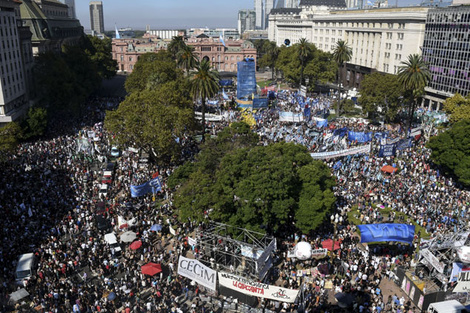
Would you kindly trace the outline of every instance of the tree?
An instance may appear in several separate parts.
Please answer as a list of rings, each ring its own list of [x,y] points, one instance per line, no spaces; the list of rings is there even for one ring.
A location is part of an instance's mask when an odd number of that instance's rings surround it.
[[[45,133],[47,126],[47,109],[40,107],[34,107],[29,109],[27,116],[25,120],[23,130],[25,138],[29,138],[41,136]]]
[[[408,59],[406,61],[402,61],[398,71],[398,78],[403,87],[404,90],[408,93],[410,101],[409,114],[409,128],[411,129],[414,111],[417,105],[418,100],[424,93],[424,87],[428,84],[431,75],[427,65],[424,61],[421,55],[416,54],[408,55]]]
[[[194,47],[188,46],[186,45],[182,50],[178,52],[177,58],[177,62],[179,66],[185,69],[188,76],[189,76],[189,71],[194,68],[197,64],[198,63],[198,59],[194,52]]]
[[[209,145],[204,146],[200,156],[192,165],[184,167],[174,173],[175,178],[181,186],[175,193],[175,204],[179,209],[179,215],[182,221],[190,218],[203,221],[205,212],[210,211],[209,215],[213,220],[244,228],[260,231],[265,228],[270,233],[276,233],[287,229],[293,222],[305,234],[322,224],[327,213],[331,211],[335,198],[331,189],[334,184],[330,171],[323,163],[312,159],[305,147],[299,145],[282,143],[265,146],[255,146],[255,142],[250,143],[247,147],[227,148],[226,144],[232,141],[227,138],[220,141],[221,147],[212,139],[208,141]],[[211,162],[217,159],[212,156],[217,154],[220,158],[220,162]],[[240,138],[232,133],[232,140],[236,141]],[[245,124],[245,130],[250,130]],[[250,142],[249,137],[243,137]]]
[[[333,62],[331,54],[317,49],[313,44],[307,43],[311,52],[305,66],[304,72],[304,76],[309,78],[312,83],[319,81],[320,82],[326,82],[330,81],[334,78],[336,70],[336,64]],[[297,55],[298,44],[290,47],[282,46],[279,50],[279,54],[276,61],[276,68],[280,70],[287,81],[293,84],[298,84],[299,80],[301,66],[301,62]]]
[[[112,40],[109,38],[100,39],[99,37],[89,35],[86,38],[85,48],[85,52],[89,55],[91,60],[96,67],[99,76],[103,79],[108,79],[113,77],[116,73],[117,63],[112,57]]]
[[[303,83],[303,78],[305,65],[307,61],[312,50],[311,45],[309,45],[306,38],[301,38],[298,44],[297,50],[298,54],[298,59],[299,57],[301,65],[300,74],[300,79],[299,88]]]
[[[431,138],[427,144],[427,147],[432,150],[431,157],[434,163],[441,166],[447,174],[456,176],[459,182],[466,186],[470,186],[470,120],[461,120],[452,125],[450,129],[436,136]]]
[[[182,76],[182,72],[177,66],[170,53],[166,51],[160,51],[157,53],[148,53],[141,55],[136,63],[133,71],[126,80],[125,87],[128,93],[142,91],[148,88],[152,88],[170,81],[175,81],[178,77]]]
[[[467,95],[467,97],[464,97],[458,93],[451,97],[446,99],[443,106],[444,111],[449,115],[449,120],[451,123],[455,123],[461,120],[470,120],[470,95]]]
[[[172,59],[177,59],[179,53],[185,49],[186,45],[186,44],[184,41],[184,37],[182,36],[174,36],[171,41],[168,45],[167,50],[171,55],[174,58]]]
[[[178,161],[181,154],[181,147],[178,139],[186,135],[192,130],[194,123],[194,116],[191,101],[186,92],[188,86],[185,80],[179,80],[160,85],[153,89],[148,89],[130,94],[119,106],[117,110],[107,112],[105,119],[105,126],[114,136],[115,143],[124,147],[131,146],[139,146],[150,155],[152,159],[167,163]]]
[[[11,122],[0,128],[0,159],[4,159],[4,153],[8,152],[12,152],[17,146],[19,141],[22,137],[22,130],[20,126],[15,122]]]
[[[376,72],[365,76],[361,82],[359,102],[363,109],[363,113],[367,114],[370,119],[376,116],[382,116],[388,123],[396,117],[401,105],[402,88],[397,76],[398,75],[385,74]]]
[[[262,68],[267,67],[271,68],[272,74],[272,80],[274,80],[275,76],[276,67],[276,63],[280,50],[278,46],[277,48],[276,42],[272,41],[264,41],[263,50],[265,52],[262,57],[258,61],[258,66]]]
[[[219,75],[217,71],[212,69],[209,61],[204,59],[196,66],[196,70],[193,74],[190,91],[194,99],[201,99],[202,121],[202,140],[204,143],[205,137],[205,107],[206,99],[212,97],[218,93],[219,87]]]
[[[337,109],[336,116],[340,117],[341,86],[342,82],[341,73],[341,68],[343,68],[344,64],[345,63],[350,61],[352,57],[352,49],[346,44],[348,43],[343,40],[339,40],[336,44],[333,54],[334,59],[338,65],[338,72],[337,76],[338,82],[338,92]]]

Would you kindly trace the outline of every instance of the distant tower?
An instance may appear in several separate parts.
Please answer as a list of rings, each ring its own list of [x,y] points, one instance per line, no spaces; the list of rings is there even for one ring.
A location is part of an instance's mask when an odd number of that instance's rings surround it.
[[[264,0],[254,0],[254,7],[256,15],[256,24],[255,24],[257,29],[263,29],[265,28],[264,21],[265,23],[264,15],[265,17],[264,8]]]
[[[283,0],[278,0],[276,6],[276,8],[284,8],[285,6],[285,1]]]
[[[90,22],[91,30],[96,34],[103,34],[104,32],[104,25],[103,10],[103,6],[102,1],[91,1],[89,6],[90,10]]]
[[[265,0],[265,13],[264,17],[265,21],[264,28],[267,28],[269,23],[268,21],[269,15],[271,11],[274,7],[274,0]]]
[[[298,0],[286,0],[285,3],[285,7],[288,8],[297,8],[298,6]]]
[[[238,31],[240,35],[241,36],[245,31],[250,30],[254,30],[256,29],[255,25],[256,21],[256,14],[254,10],[239,10],[238,15]]]
[[[69,7],[68,10],[68,16],[71,18],[75,19],[78,17],[76,17],[75,0],[64,0],[64,4],[65,4]]]

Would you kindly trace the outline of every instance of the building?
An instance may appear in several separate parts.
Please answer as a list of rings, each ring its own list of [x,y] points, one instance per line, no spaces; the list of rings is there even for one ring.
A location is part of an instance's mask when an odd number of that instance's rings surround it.
[[[68,17],[75,19],[77,18],[76,15],[76,13],[75,0],[63,0],[64,4],[66,4],[68,7]]]
[[[426,90],[426,96],[424,97],[423,106],[438,109],[443,101],[447,98],[452,96],[456,93],[466,96],[470,94],[470,6],[452,6],[447,8],[441,8],[431,9],[428,13],[425,30],[423,47],[422,49],[423,59],[428,63],[431,74],[431,79]]]
[[[255,27],[258,29],[264,29],[266,28],[265,23],[265,13],[264,0],[254,0],[254,7],[256,18],[256,22]]]
[[[32,34],[31,40],[33,49],[33,54],[37,55],[38,53],[50,51],[59,52],[64,44],[71,45],[77,44],[83,34],[83,28],[78,20],[69,17],[68,6],[56,0],[22,0],[20,7],[22,25],[28,27]]]
[[[183,38],[186,34],[186,30],[176,29],[170,29],[152,30],[148,29],[146,32],[147,36],[153,37],[157,37],[161,39],[171,39],[174,37],[179,36],[183,36]]]
[[[305,38],[323,51],[332,52],[338,40],[345,40],[352,49],[352,60],[346,64],[346,70],[341,73],[346,86],[358,88],[364,75],[377,71],[392,74],[396,74],[402,61],[406,60],[408,55],[421,52],[420,48],[423,44],[426,18],[429,7],[385,8],[361,10],[345,10],[346,5],[344,0],[301,0],[299,9],[274,9],[269,20],[268,37],[279,45],[283,44],[285,39],[289,39],[292,45],[299,42],[300,38]]]
[[[268,26],[269,20],[269,15],[271,11],[271,10],[275,8],[274,4],[274,0],[265,0],[264,20],[264,28],[265,30]]]
[[[285,0],[285,8],[297,8],[298,6],[298,0]]]
[[[196,37],[202,34],[212,38],[218,38],[222,36],[224,40],[234,40],[239,39],[241,34],[239,34],[238,30],[234,28],[192,28],[187,30],[187,36],[190,37]]]
[[[90,23],[91,29],[94,34],[104,34],[104,23],[103,10],[103,6],[102,1],[91,1],[89,5],[90,13]]]
[[[238,15],[238,33],[239,33],[241,37],[245,31],[249,31],[257,29],[256,28],[256,14],[254,10],[239,10]]]
[[[21,2],[16,0],[0,0],[0,34],[4,45],[0,45],[0,66],[1,70],[0,75],[0,126],[7,123],[17,120],[24,116],[29,107],[28,86],[31,82],[31,73],[25,70],[31,70],[32,64],[32,60],[31,33],[27,27],[21,26],[20,11],[20,6]]]
[[[254,58],[256,61],[256,49],[250,41],[238,40],[225,40],[225,47],[218,38],[211,38],[203,34],[198,37],[189,38],[185,44],[194,47],[196,53],[200,59],[205,58],[211,61],[213,66],[219,71],[236,72],[237,68],[236,63],[245,58]],[[118,71],[129,73],[133,71],[136,62],[141,54],[152,52],[157,52],[161,50],[166,50],[170,40],[165,40],[153,38],[148,38],[144,40],[113,39],[112,46],[113,59],[117,61],[118,65]]]

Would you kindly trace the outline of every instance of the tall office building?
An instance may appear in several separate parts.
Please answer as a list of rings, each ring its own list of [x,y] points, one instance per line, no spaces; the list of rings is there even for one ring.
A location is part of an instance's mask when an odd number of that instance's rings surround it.
[[[264,26],[265,24],[264,28],[265,30],[268,26],[269,20],[268,21],[269,15],[272,9],[274,9],[274,0],[265,0],[265,12],[264,21],[265,19]]]
[[[63,0],[63,3],[67,5],[68,7],[68,17],[75,19],[78,17],[76,17],[75,0]]]
[[[245,31],[250,30],[255,30],[256,28],[256,14],[254,10],[239,10],[238,15],[238,31],[240,35],[241,36]]]
[[[91,29],[94,34],[103,34],[104,32],[104,25],[103,10],[103,6],[102,1],[91,1],[89,6],[90,10],[90,23]]]
[[[469,34],[470,14],[470,7],[466,5],[432,9],[428,12],[422,50],[423,59],[427,62],[431,73],[431,79],[426,90],[425,100],[423,104],[427,107],[435,108],[439,108],[439,103],[456,93],[466,96],[470,94],[470,38]]]
[[[265,17],[264,4],[264,0],[254,0],[254,6],[256,17],[256,23],[255,25],[257,29],[265,29]]]
[[[285,8],[297,8],[298,6],[298,0],[285,0]]]

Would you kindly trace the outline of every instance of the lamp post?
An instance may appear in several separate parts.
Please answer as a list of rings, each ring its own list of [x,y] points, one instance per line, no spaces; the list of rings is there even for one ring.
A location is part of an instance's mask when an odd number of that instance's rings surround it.
[[[338,223],[342,223],[343,221],[343,219],[337,212],[336,215],[334,215],[332,214],[330,218],[332,223],[333,223],[334,229],[332,244],[331,255],[331,263],[333,263],[333,259],[335,240],[337,231],[337,227]]]

